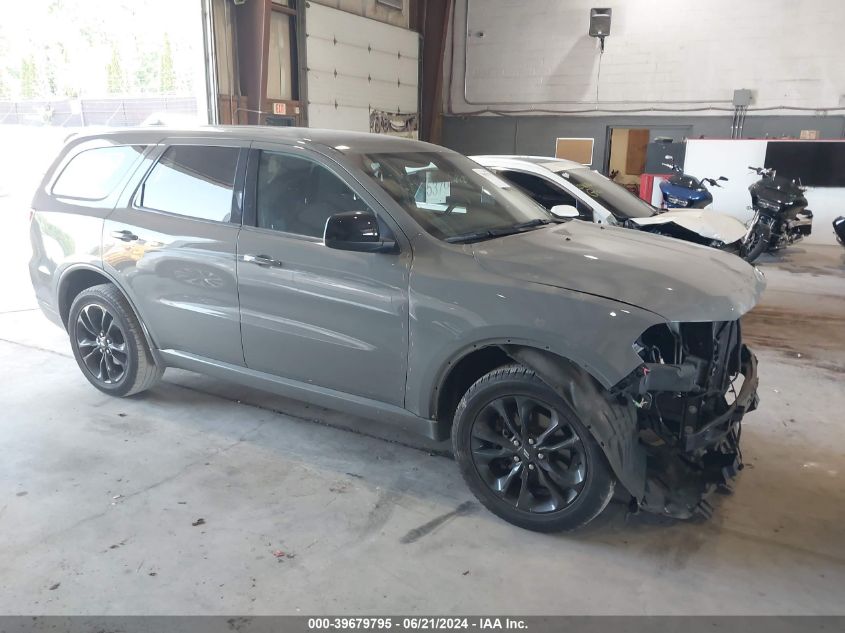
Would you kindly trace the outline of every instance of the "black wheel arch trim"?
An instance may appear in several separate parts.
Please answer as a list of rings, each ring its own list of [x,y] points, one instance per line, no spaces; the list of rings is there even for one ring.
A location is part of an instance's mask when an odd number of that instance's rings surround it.
[[[640,499],[644,497],[646,482],[646,452],[639,442],[637,432],[637,416],[632,404],[625,405],[615,401],[592,376],[573,362],[547,351],[511,345],[499,345],[514,361],[534,371],[538,377],[563,398],[588,429],[603,451],[615,475],[633,497]]]
[[[138,319],[146,342],[156,364],[161,366],[165,365],[156,345],[153,337],[135,303],[113,274],[101,268],[88,264],[74,264],[65,269],[59,278],[56,289],[56,305],[59,316],[67,328],[67,320],[62,314],[61,297],[70,276],[75,272],[84,270],[99,274],[105,278],[107,282],[114,285],[127,301]],[[68,304],[68,312],[73,301],[72,297]]]
[[[543,349],[543,345],[532,339],[496,337],[476,340],[462,346],[440,363],[432,382],[422,386],[424,394],[418,415],[434,419],[437,414],[439,402],[443,389],[456,366],[472,354],[488,348],[499,349],[516,362],[520,362],[507,350],[515,350],[519,349],[532,350],[563,362],[570,363],[574,366],[600,383],[602,382],[592,374],[590,366],[583,362],[560,354],[558,350]],[[441,422],[450,424],[451,420]]]

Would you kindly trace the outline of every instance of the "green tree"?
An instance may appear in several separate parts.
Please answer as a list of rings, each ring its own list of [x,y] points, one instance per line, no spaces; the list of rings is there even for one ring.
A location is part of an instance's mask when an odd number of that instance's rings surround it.
[[[50,96],[55,96],[59,94],[55,69],[55,66],[50,58],[48,57],[48,62],[46,70],[47,87]]]
[[[109,92],[124,92],[123,77],[123,66],[120,62],[120,51],[118,51],[116,46],[112,46],[111,53],[111,60],[106,67],[106,89]]]
[[[113,46],[111,59],[107,67],[107,91],[110,93],[119,93],[124,92],[124,77],[119,52],[116,46]]]
[[[24,99],[34,99],[38,94],[38,76],[36,64],[34,56],[30,54],[29,56],[21,61],[21,66],[19,78],[20,80],[20,91]]]
[[[158,93],[159,83],[160,54],[157,50],[153,52],[141,52],[138,57],[137,64],[134,74],[134,88],[139,92],[143,94]],[[137,45],[137,50],[140,50],[140,45]]]
[[[170,93],[174,91],[176,82],[175,79],[171,46],[169,37],[165,32],[160,64],[160,89],[162,93]]]

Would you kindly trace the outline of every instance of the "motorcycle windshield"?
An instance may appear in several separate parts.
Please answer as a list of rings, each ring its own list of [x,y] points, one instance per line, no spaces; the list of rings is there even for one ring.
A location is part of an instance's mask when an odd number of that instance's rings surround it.
[[[697,178],[683,174],[677,174],[670,177],[667,182],[677,186],[689,189],[697,189],[701,187],[701,183]]]
[[[798,185],[788,178],[777,176],[773,178],[766,178],[759,181],[760,185],[766,189],[793,196],[797,196],[802,195],[802,192]]]

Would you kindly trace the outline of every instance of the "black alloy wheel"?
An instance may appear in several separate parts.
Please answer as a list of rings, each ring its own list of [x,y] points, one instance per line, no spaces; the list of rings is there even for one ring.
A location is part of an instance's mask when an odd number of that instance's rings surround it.
[[[574,428],[551,405],[528,396],[505,395],[494,399],[481,409],[473,422],[471,431],[472,443],[471,453],[474,466],[491,491],[518,510],[541,513],[561,510],[572,504],[583,489],[587,468],[582,440]]]
[[[493,370],[476,381],[467,391],[457,406],[452,427],[453,452],[463,477],[472,492],[493,513],[518,526],[536,531],[547,532],[576,529],[588,523],[601,513],[613,496],[616,480],[599,445],[586,425],[575,413],[565,400],[531,370],[519,365],[510,365]]]
[[[91,302],[80,309],[76,322],[75,333],[77,345],[82,355],[82,361],[95,379],[106,384],[117,384],[125,377],[128,360],[126,337],[112,314],[102,305]]]
[[[73,299],[67,319],[67,328],[74,356],[83,373],[90,383],[101,391],[113,396],[128,396],[148,389],[156,383],[163,373],[163,367],[157,364],[144,334],[143,328],[130,303],[114,284],[102,284],[84,289]]]

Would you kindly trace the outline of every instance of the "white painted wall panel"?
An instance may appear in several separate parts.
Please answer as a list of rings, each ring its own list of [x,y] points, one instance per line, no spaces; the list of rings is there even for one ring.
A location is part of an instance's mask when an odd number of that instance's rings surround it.
[[[764,166],[767,140],[688,140],[684,168],[686,172],[697,177],[713,177],[724,176],[730,179],[719,188],[710,188],[714,199],[713,206],[714,210],[732,215],[744,222],[752,218],[752,212],[747,209],[751,203],[748,187],[760,178],[747,166]],[[845,188],[809,188],[805,193],[809,207],[814,212],[813,231],[806,243],[832,244],[836,242],[831,223],[836,216],[845,214]]]
[[[756,91],[756,106],[838,107],[845,90],[845,66],[842,62],[842,29],[845,24],[845,3],[840,0],[742,0],[629,0],[612,3],[612,24],[598,79],[599,43],[588,35],[589,9],[598,4],[593,0],[533,0],[524,3],[511,0],[456,0],[452,94],[451,99],[455,113],[483,108],[510,109],[548,106],[554,110],[578,109],[598,101],[609,107],[624,108],[627,101],[643,104],[689,101],[730,108],[734,88],[749,88]],[[463,67],[465,42],[467,64],[465,101]],[[469,19],[465,33],[464,20],[468,9]]]
[[[419,37],[415,32],[312,3],[306,13],[308,109],[309,125],[316,127],[369,131],[369,110],[373,108],[394,112],[412,113],[418,110]]]
[[[746,208],[751,204],[748,187],[760,177],[749,170],[748,166],[764,166],[767,141],[759,140],[687,140],[684,164],[685,172],[700,178],[726,176],[729,180],[721,188],[710,187],[714,199],[713,209],[732,215],[744,222],[752,218],[752,212]]]

